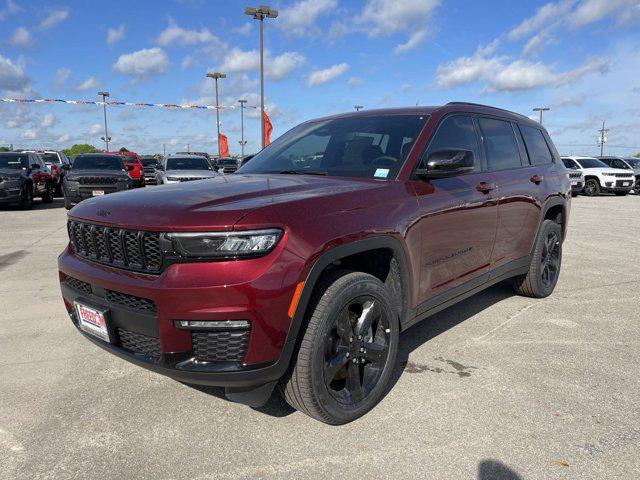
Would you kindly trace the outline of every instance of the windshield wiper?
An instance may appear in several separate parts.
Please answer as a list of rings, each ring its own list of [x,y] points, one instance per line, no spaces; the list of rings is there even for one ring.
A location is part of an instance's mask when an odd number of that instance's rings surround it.
[[[324,171],[314,170],[299,170],[291,169],[289,170],[276,171],[266,172],[267,173],[290,174],[298,174],[319,175],[324,176],[328,175],[328,172]]]

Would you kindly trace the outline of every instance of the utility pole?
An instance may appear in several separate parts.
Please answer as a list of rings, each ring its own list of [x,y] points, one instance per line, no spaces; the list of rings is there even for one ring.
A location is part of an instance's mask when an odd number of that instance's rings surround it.
[[[107,119],[106,108],[106,98],[110,96],[109,92],[104,91],[98,92],[98,95],[101,95],[103,99],[104,126],[105,133],[103,138],[102,136],[102,138],[106,145],[106,151],[109,151],[109,142],[111,138],[108,135]]]
[[[219,108],[218,85],[218,79],[226,78],[226,74],[216,72],[212,73],[207,73],[206,77],[215,79],[216,108],[216,113],[217,133],[218,153],[218,157],[222,156],[221,155],[220,138],[220,129],[219,114],[220,106]]]
[[[238,102],[240,104],[241,118],[241,139],[239,143],[240,143],[241,147],[241,156],[244,157],[244,147],[247,143],[244,139],[244,121],[243,121],[245,104],[247,103],[247,99],[239,99]]]
[[[543,113],[544,111],[548,111],[551,109],[548,107],[537,107],[532,109],[535,112],[539,112],[539,122],[542,126],[543,120]]]
[[[363,106],[361,105],[355,105],[354,108],[357,112],[358,111],[361,109],[363,109]]]
[[[166,160],[166,146],[163,142],[163,156]]]
[[[605,129],[605,121],[603,121],[602,126],[602,127],[599,131],[600,135],[598,141],[598,142],[600,146],[600,156],[604,156],[604,144],[606,143],[607,139],[605,135],[611,129]]]
[[[190,153],[190,145],[188,142],[187,147],[187,152]]]
[[[277,10],[272,10],[268,5],[262,5],[257,8],[249,7],[245,8],[244,13],[251,16],[260,22],[259,31],[260,70],[260,92],[261,112],[260,116],[261,130],[261,143],[263,150],[265,147],[265,135],[264,112],[264,65],[263,42],[263,22],[264,18],[276,18],[278,14]]]

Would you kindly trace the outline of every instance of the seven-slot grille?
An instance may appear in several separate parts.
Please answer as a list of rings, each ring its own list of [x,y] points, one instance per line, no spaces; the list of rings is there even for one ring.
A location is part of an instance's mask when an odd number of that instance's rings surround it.
[[[89,259],[119,267],[152,273],[159,273],[162,265],[162,253],[159,233],[115,228],[72,221],[68,221],[69,238],[73,249],[76,254]]]
[[[82,185],[105,185],[117,183],[118,179],[115,177],[109,177],[89,176],[84,177],[77,177],[71,180],[76,181]]]
[[[581,178],[582,176],[582,174],[578,172],[576,173],[569,173],[569,178]]]
[[[196,331],[192,332],[193,351],[196,360],[204,362],[227,361],[242,362],[245,355],[250,334],[250,330],[234,330],[232,331],[216,331],[210,332]]]
[[[613,176],[617,178],[629,178],[633,177],[633,174],[631,173],[614,173]]]

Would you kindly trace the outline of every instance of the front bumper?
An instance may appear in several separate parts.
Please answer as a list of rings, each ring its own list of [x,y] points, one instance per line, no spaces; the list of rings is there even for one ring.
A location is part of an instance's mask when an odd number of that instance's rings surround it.
[[[71,203],[75,205],[83,200],[94,197],[93,191],[101,191],[105,194],[115,193],[121,191],[125,191],[129,188],[124,188],[124,186],[118,186],[117,184],[97,185],[88,185],[84,184],[71,186],[65,183],[63,190],[64,197]]]
[[[605,181],[602,187],[603,190],[609,192],[627,192],[631,191],[634,187],[635,182],[633,178],[621,180],[605,180]]]
[[[21,200],[21,190],[19,187],[3,188],[0,187],[0,204],[10,204],[19,203]]]
[[[581,192],[584,187],[584,182],[582,181],[577,181],[576,183],[572,182],[571,188],[572,190],[572,192]]]
[[[62,295],[71,318],[77,326],[73,305],[76,300],[89,306],[108,309],[108,323],[113,332],[114,343],[109,343],[81,331],[92,342],[118,356],[138,365],[183,382],[241,388],[260,386],[277,380],[286,370],[295,340],[288,337],[291,322],[287,314],[297,279],[294,274],[282,275],[281,261],[297,263],[302,268],[301,259],[278,246],[274,251],[264,257],[246,261],[176,264],[170,266],[160,275],[138,274],[94,263],[78,257],[67,248],[59,258]],[[246,348],[239,360],[202,361],[197,351],[195,331],[176,327],[176,320],[249,320],[250,328]],[[113,301],[107,291],[152,301],[156,311],[142,311],[134,306]],[[120,338],[121,334],[141,335],[146,345],[156,345],[157,349],[141,351],[126,345]],[[68,277],[88,283],[91,289],[83,291],[72,287],[66,282]]]

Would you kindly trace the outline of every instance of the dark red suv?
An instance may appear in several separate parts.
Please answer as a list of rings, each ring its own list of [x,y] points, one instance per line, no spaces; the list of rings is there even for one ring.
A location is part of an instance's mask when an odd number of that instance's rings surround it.
[[[224,386],[229,399],[256,406],[266,402],[278,382],[288,403],[324,423],[343,424],[364,414],[382,398],[395,363],[400,331],[501,280],[512,279],[517,293],[533,297],[548,296],[557,284],[572,192],[566,170],[544,128],[526,117],[496,108],[464,103],[451,103],[444,106],[354,112],[305,122],[281,136],[233,175],[88,199],[68,212],[69,247],[58,258],[63,299],[73,323],[91,341],[124,359],[187,383]]]

